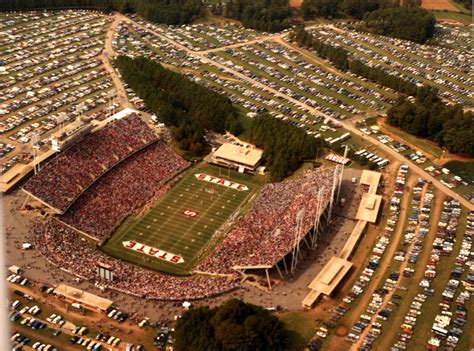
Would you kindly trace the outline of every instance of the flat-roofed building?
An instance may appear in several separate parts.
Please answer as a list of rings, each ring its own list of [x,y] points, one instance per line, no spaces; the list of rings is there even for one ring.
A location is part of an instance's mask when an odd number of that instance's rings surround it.
[[[303,301],[303,307],[312,307],[321,294],[328,296],[330,296],[345,276],[349,271],[353,265],[351,262],[336,256],[333,256],[330,260],[308,286],[311,290],[310,292]]]
[[[255,173],[257,172],[261,161],[263,150],[256,148],[239,146],[230,143],[226,143],[221,146],[213,153],[211,162],[215,164],[231,168],[236,169],[241,173]]]

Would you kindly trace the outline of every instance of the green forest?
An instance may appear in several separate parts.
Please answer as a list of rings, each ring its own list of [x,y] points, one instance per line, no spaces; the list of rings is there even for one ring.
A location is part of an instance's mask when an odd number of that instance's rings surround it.
[[[419,8],[407,9],[403,7],[392,8],[377,10],[369,13],[364,16],[364,23],[363,28],[372,33],[389,36],[412,41],[422,43],[433,37],[435,29],[435,18],[429,11]]]
[[[419,93],[431,88],[422,86],[421,88],[414,83],[400,77],[388,73],[381,68],[371,67],[356,59],[350,58],[347,50],[335,47],[320,40],[305,30],[303,26],[298,26],[290,35],[291,40],[296,41],[299,45],[316,51],[318,55],[329,60],[338,68],[344,70],[348,70],[355,74],[387,87],[391,88],[401,93],[408,95],[417,96]]]
[[[242,22],[244,26],[255,29],[268,32],[277,32],[287,28],[291,25],[289,18],[291,16],[292,12],[289,6],[288,0],[229,0],[226,4],[226,10],[223,14],[225,16]]]
[[[66,9],[75,8],[94,9],[106,12],[117,11],[128,13],[134,12],[153,22],[175,25],[189,23],[203,12],[204,8],[201,0],[2,0],[0,3],[0,11],[18,10],[49,9]]]
[[[316,139],[306,134],[304,130],[265,114],[259,116],[252,121],[249,134],[252,141],[259,147],[264,148],[263,160],[267,166],[271,177],[273,181],[279,181],[283,179],[299,168],[304,160],[313,159],[317,156],[319,150],[324,146],[324,142],[320,139]]]
[[[232,299],[217,308],[201,307],[186,311],[178,321],[175,330],[175,350],[180,351],[215,351],[238,350],[267,351],[265,350],[280,351],[289,350],[290,333],[279,319],[263,308],[236,299]]]
[[[474,157],[474,116],[472,112],[463,112],[462,106],[458,105],[454,106],[449,106],[444,103],[438,98],[433,90],[429,90],[423,94],[419,94],[413,103],[404,98],[399,99],[395,105],[387,111],[387,120],[389,124],[411,134],[437,142],[440,146],[445,148],[452,153],[464,155],[470,157]]]
[[[147,107],[157,115],[158,119],[170,127],[174,138],[178,143],[180,148],[192,156],[200,156],[205,150],[206,143],[204,137],[206,129],[221,133],[227,130],[238,135],[241,129],[237,113],[229,98],[206,88],[188,79],[180,74],[164,68],[158,63],[142,57],[134,59],[120,55],[114,63],[120,71],[125,82],[144,100]]]
[[[373,33],[380,34],[422,43],[429,39],[433,36],[435,20],[433,15],[429,12],[419,7],[421,0],[409,0],[403,1],[403,6],[400,6],[400,0],[304,0],[301,9],[301,13],[305,19],[311,19],[315,17],[335,18],[340,17],[349,17],[364,21],[359,29]]]

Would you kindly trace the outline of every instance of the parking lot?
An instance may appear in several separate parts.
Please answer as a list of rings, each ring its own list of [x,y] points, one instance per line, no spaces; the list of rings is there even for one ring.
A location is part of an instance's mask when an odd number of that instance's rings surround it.
[[[1,69],[0,74],[0,174],[3,174],[18,163],[25,163],[30,160],[32,139],[41,139],[40,146],[47,141],[48,135],[87,113],[89,118],[100,117],[109,106],[114,86],[104,66],[100,56],[103,49],[105,32],[111,19],[102,15],[85,11],[65,11],[53,13],[41,13],[3,14],[0,18],[0,27],[6,35],[1,38],[2,50],[0,56]]]
[[[379,67],[392,74],[403,77],[416,84],[428,84],[440,89],[440,96],[450,102],[463,104],[465,106],[473,106],[474,91],[472,78],[469,74],[473,57],[472,53],[461,48],[448,48],[417,44],[403,40],[374,35],[363,34],[342,25],[338,27],[328,26],[323,29],[314,29],[310,32],[319,39],[331,45],[338,45],[349,51],[350,55],[372,67]]]

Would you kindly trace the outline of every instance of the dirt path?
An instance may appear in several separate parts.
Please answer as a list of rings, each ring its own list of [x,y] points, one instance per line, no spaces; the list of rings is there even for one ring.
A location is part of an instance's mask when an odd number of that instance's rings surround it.
[[[110,62],[115,58],[116,54],[113,49],[112,42],[115,31],[117,27],[122,20],[119,16],[114,16],[114,20],[110,25],[106,33],[105,38],[105,44],[104,49],[101,54],[101,58],[106,69],[112,79],[116,89],[118,100],[122,108],[133,107],[133,105],[128,101],[126,92],[122,82],[117,73]]]

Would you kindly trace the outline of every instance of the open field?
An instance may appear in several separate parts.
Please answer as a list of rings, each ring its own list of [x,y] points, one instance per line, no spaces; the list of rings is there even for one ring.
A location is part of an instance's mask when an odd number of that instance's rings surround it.
[[[301,7],[301,6],[303,2],[302,0],[290,0],[290,2],[289,2],[291,7],[297,8]]]
[[[121,228],[108,242],[103,249],[113,256],[128,260],[140,265],[174,274],[184,274],[189,273],[200,258],[208,243],[215,239],[216,233],[235,211],[258,190],[258,178],[217,167],[206,165],[190,169],[175,187],[147,213],[142,218],[133,218],[133,223]],[[178,264],[155,258],[151,259],[142,253],[124,248],[123,242],[130,241],[139,243],[177,255],[183,258],[184,262]],[[197,179],[195,175],[203,173],[218,177],[247,186],[249,190],[241,191]]]
[[[471,15],[457,12],[457,13],[445,11],[432,11],[433,14],[436,19],[443,20],[447,20],[464,23],[465,24],[469,24],[473,21]]]
[[[421,6],[426,9],[429,10],[445,10],[453,12],[459,12],[459,9],[455,6],[448,0],[422,0],[421,2]]]
[[[464,179],[472,183],[474,182],[474,162],[472,161],[468,162],[460,161],[450,161],[446,163],[443,166],[449,169],[454,173],[460,176]]]

